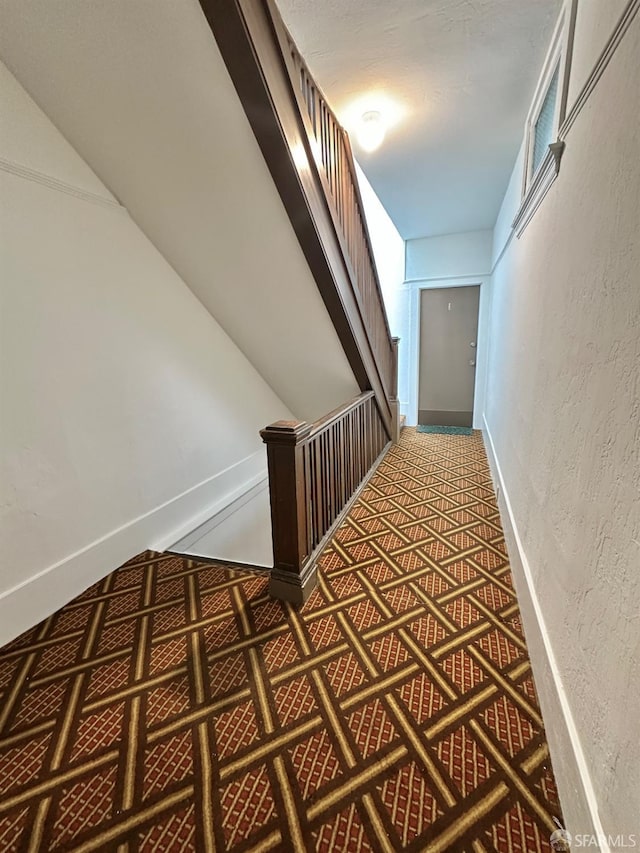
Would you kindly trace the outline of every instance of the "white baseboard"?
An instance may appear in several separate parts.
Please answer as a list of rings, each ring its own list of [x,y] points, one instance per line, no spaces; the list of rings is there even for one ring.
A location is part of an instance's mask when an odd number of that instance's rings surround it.
[[[262,449],[199,483],[150,511],[138,517],[27,579],[20,584],[0,594],[0,647],[50,615],[87,588],[136,554],[148,549],[161,551],[228,505],[266,477],[266,454]]]
[[[483,413],[483,430],[487,455],[496,492],[528,647],[551,755],[554,773],[558,784],[566,828],[574,835],[583,834],[598,837],[601,853],[611,853],[599,816],[597,800],[578,733],[570,707],[536,590],[531,569],[521,539],[489,426]]]
[[[165,527],[162,535],[154,541],[150,547],[157,551],[164,551],[208,520],[222,512],[256,486],[267,478],[267,463],[265,451],[259,451],[233,465],[196,487],[197,493],[190,502],[191,512],[182,512],[180,517],[187,520],[177,525]],[[179,497],[183,500],[190,492]]]

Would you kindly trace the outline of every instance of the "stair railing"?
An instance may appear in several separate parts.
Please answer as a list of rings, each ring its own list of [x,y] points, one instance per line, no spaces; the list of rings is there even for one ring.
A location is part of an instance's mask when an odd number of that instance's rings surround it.
[[[353,155],[348,134],[332,111],[289,34],[280,21],[276,29],[290,60],[288,67],[293,84],[297,91],[301,112],[306,114],[304,123],[310,139],[316,141],[311,147],[322,176],[325,192],[331,203],[331,212],[357,291],[360,306],[387,393],[390,397],[394,381],[394,360],[393,345],[380,284],[358,184]]]
[[[315,424],[298,421],[279,421],[260,432],[267,447],[274,559],[269,591],[276,597],[299,604],[307,598],[316,583],[318,555],[392,439],[398,440],[397,339],[391,338],[348,135],[337,120],[286,29],[274,0],[199,0],[214,35],[252,129],[362,394]]]
[[[278,421],[260,432],[267,449],[274,557],[269,589],[272,596],[297,604],[303,604],[315,586],[317,578],[316,558],[357,495],[365,480],[369,478],[390,442],[376,405],[373,392],[366,392],[313,424],[300,421]]]

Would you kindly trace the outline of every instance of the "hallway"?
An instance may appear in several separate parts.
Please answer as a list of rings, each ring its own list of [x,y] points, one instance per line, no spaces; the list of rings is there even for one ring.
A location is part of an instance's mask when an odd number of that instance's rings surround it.
[[[5,850],[337,850],[546,851],[560,810],[496,505],[480,432],[469,437],[419,434],[406,427],[399,445],[392,447],[324,553],[320,586],[300,613],[266,596],[267,575],[243,573],[192,560],[147,552],[129,562],[0,651],[0,849]]]

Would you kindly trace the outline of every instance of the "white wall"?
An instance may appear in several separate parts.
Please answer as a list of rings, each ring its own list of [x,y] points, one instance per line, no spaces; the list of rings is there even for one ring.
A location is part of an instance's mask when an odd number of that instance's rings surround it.
[[[300,419],[317,419],[360,393],[354,376],[198,1],[155,0],[151,2],[66,0],[57,4],[44,0],[3,0],[0,51],[3,61],[76,150],[129,211],[134,220],[284,402]]]
[[[506,250],[512,236],[512,222],[520,205],[522,196],[525,149],[524,139],[519,150],[494,228],[493,233],[491,255],[491,271],[493,272],[502,255]]]
[[[637,14],[568,134],[560,174],[521,236],[508,242],[508,224],[516,212],[522,165],[520,158],[495,231],[492,319],[486,423],[488,445],[503,494],[501,503],[527,637],[567,825],[574,834],[602,830],[606,834],[640,833],[640,623],[638,607],[640,593],[640,156],[640,18]],[[579,81],[569,89],[576,97],[615,24],[611,14],[627,4],[579,0],[574,69]]]
[[[416,425],[418,414],[420,297],[423,289],[459,286],[480,285],[480,294],[476,378],[474,406],[474,429],[482,428],[487,351],[487,328],[490,306],[490,282],[492,239],[492,231],[475,231],[406,241],[406,279],[399,296],[400,334],[407,342],[407,354],[406,371],[401,378],[401,410],[407,417],[408,425]]]
[[[399,233],[359,165],[356,163],[357,176],[380,281],[391,334],[400,338],[398,346],[398,397],[401,413],[406,413],[408,406],[408,377],[410,369],[410,342],[407,336],[407,326],[404,314],[406,307],[403,295],[403,284],[405,272],[405,242]]]
[[[426,279],[430,280],[490,273],[492,230],[482,230],[415,239],[407,241],[405,278],[409,281]]]
[[[356,163],[357,177],[379,277],[391,332],[395,336],[399,335],[398,294],[404,280],[405,264],[405,243],[383,206],[360,166]]]
[[[0,63],[0,111],[4,118],[0,152],[1,273],[0,278],[0,644],[32,625],[133,554],[161,542],[169,542],[266,473],[265,452],[257,431],[269,422],[292,414],[107,190],[5,68]]]
[[[575,27],[575,33],[570,82],[568,89],[568,105],[573,104],[597,62],[607,40],[629,4],[627,0],[578,0]]]

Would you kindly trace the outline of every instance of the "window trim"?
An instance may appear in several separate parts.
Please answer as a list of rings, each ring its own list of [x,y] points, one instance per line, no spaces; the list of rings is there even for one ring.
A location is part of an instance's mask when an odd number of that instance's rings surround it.
[[[524,165],[522,172],[521,204],[511,225],[519,238],[533,216],[559,172],[565,144],[560,132],[566,117],[569,79],[578,0],[564,0],[541,71],[525,124],[523,145]],[[535,126],[556,69],[558,69],[558,90],[555,104],[553,139],[546,154],[532,175],[532,164],[535,141]]]
[[[558,69],[558,84],[553,124],[553,143],[558,141],[558,131],[566,117],[571,50],[577,0],[566,0],[558,18],[535,91],[525,124],[525,149],[522,197],[525,197],[549,156],[544,158],[533,173],[533,156],[535,144],[535,127],[555,72]]]

